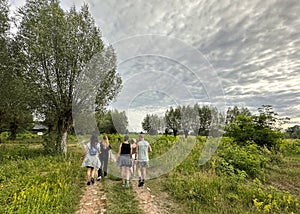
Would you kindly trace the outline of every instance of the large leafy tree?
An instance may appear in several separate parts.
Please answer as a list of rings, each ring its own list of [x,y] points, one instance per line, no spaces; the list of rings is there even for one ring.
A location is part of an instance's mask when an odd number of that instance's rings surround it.
[[[80,102],[84,99],[78,100],[74,99],[75,86],[79,79],[80,74],[89,66],[96,70],[102,78],[102,83],[107,81],[107,84],[100,83],[96,90],[98,95],[95,101],[97,111],[113,99],[118,92],[121,84],[120,78],[116,72],[116,60],[113,51],[111,47],[105,48],[101,39],[100,29],[95,25],[94,20],[89,12],[87,5],[83,5],[78,12],[73,6],[68,12],[63,11],[59,4],[59,0],[27,0],[26,4],[18,11],[22,18],[17,35],[17,39],[22,45],[22,52],[26,57],[26,73],[27,81],[35,85],[39,88],[40,107],[38,110],[48,118],[47,121],[53,122],[53,130],[56,134],[56,151],[66,153],[67,151],[67,135],[73,123],[72,110],[72,106],[76,106],[76,101]],[[105,62],[99,62],[97,66],[90,66],[91,60],[95,60],[95,56],[102,56]],[[109,72],[103,73],[101,69],[102,63],[110,66]]]

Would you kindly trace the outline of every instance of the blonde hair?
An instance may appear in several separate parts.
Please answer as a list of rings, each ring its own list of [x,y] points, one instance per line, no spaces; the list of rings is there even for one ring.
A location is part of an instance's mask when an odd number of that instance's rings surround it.
[[[105,150],[108,146],[109,148],[109,141],[107,136],[105,136],[107,135],[103,136],[103,140],[102,143]]]

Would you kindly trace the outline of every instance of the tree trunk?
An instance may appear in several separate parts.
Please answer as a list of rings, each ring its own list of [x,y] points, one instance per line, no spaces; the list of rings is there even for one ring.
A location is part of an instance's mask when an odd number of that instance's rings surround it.
[[[184,130],[185,138],[189,137],[188,136],[189,131],[186,129]]]
[[[57,124],[57,142],[56,140],[57,150],[58,152],[66,155],[67,151],[67,137],[69,128],[68,123],[60,119]]]
[[[62,135],[60,147],[61,147],[61,151],[65,156],[67,153],[67,138],[68,132],[66,131],[64,131]]]
[[[14,140],[16,139],[17,130],[18,126],[15,122],[12,122],[10,125],[10,132],[9,139]]]

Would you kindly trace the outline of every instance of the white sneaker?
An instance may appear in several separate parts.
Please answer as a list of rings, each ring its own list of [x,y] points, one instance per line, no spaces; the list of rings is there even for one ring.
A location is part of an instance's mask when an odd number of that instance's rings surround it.
[[[102,177],[100,175],[97,179],[97,181],[100,181]]]

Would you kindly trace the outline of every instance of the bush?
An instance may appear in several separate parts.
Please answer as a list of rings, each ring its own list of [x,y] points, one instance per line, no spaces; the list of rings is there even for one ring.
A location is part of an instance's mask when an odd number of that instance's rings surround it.
[[[0,142],[7,139],[9,137],[9,133],[7,132],[2,132],[0,135]]]
[[[286,139],[282,141],[279,145],[279,149],[282,153],[287,154],[296,155],[300,155],[300,141],[299,139],[295,140],[294,138],[294,140],[290,139],[288,140]]]
[[[228,175],[232,176],[235,175],[239,175],[238,178],[252,177],[252,178],[261,176],[264,168],[269,160],[258,145],[250,142],[245,146],[238,146],[235,142],[231,142],[227,140],[222,142],[218,149],[217,154],[217,159],[216,170],[217,174],[222,175]]]

